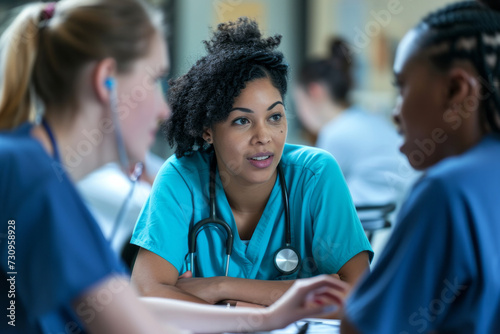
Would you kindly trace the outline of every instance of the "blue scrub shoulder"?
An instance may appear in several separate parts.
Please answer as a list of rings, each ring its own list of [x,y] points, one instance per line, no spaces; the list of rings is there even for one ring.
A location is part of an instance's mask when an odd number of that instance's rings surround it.
[[[299,166],[310,171],[315,174],[321,173],[326,167],[331,167],[338,168],[338,165],[333,156],[328,152],[322,149],[308,146],[289,144],[285,144],[282,157],[282,163],[286,166]]]

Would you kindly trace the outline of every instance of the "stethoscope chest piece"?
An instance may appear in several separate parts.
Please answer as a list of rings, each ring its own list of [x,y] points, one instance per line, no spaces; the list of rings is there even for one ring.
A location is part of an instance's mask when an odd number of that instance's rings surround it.
[[[300,266],[300,258],[296,250],[289,246],[281,247],[275,254],[274,259],[274,264],[277,270],[283,274],[288,275],[292,274],[297,271]]]

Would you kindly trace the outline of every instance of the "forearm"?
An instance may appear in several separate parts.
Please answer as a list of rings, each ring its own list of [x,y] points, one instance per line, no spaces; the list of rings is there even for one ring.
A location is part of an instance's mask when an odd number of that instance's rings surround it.
[[[224,299],[235,300],[260,305],[269,306],[275,302],[292,286],[295,280],[278,281],[262,280],[235,278],[224,278],[224,282],[221,286],[220,292]],[[321,316],[322,318],[333,319],[340,319],[343,310],[339,309],[331,313],[325,314]],[[339,275],[333,273],[334,278],[339,279]]]
[[[230,332],[249,332],[274,329],[281,325],[282,320],[273,318],[269,309],[235,308],[228,309],[223,306],[202,305],[176,300],[148,297],[142,297],[141,299],[149,310],[153,312],[162,323],[193,331],[199,333]]]
[[[300,280],[293,285],[283,296],[270,307],[261,309],[251,308],[226,308],[222,306],[202,305],[177,300],[157,298],[142,298],[143,303],[150,309],[162,323],[166,323],[200,333],[215,332],[249,332],[270,330],[283,327],[292,322],[305,317],[317,316],[333,306],[342,304],[345,296],[347,285],[326,275]]]
[[[269,306],[277,300],[291,287],[295,280],[277,281],[265,280],[249,279],[228,277],[224,277],[221,286],[220,297],[224,300],[236,300],[260,305]]]
[[[121,277],[110,277],[94,287],[73,301],[73,307],[75,312],[79,317],[87,332],[92,333],[122,334],[143,333],[152,333],[187,334],[187,332],[173,328],[171,324],[159,322],[138,299],[136,293],[129,285],[128,279]],[[112,295],[112,297],[104,302],[99,297],[103,290]]]
[[[222,300],[232,300],[241,301],[254,304],[268,306],[272,304],[282,296],[293,284],[296,280],[281,280],[277,281],[269,280],[245,279],[241,278],[221,277],[223,281],[219,289],[219,294],[222,298]],[[332,274],[333,277],[339,279],[339,275],[335,274]]]
[[[205,300],[187,292],[175,286],[164,284],[155,284],[154,286],[144,287],[137,287],[139,291],[141,296],[146,297],[158,297],[178,300],[192,302],[202,304],[211,304]]]

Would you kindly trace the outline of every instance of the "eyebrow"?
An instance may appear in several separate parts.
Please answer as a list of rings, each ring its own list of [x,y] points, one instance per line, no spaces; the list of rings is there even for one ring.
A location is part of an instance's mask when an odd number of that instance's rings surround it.
[[[233,108],[231,111],[237,110],[248,113],[253,113],[254,111],[250,109],[241,107],[235,107],[237,108]],[[281,101],[277,101],[267,108],[267,111],[269,111],[273,109],[276,105],[280,104],[284,106],[282,102]]]

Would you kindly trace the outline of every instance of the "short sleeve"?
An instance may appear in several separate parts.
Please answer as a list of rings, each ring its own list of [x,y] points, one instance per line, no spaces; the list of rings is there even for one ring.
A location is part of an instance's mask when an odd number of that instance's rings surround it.
[[[340,268],[354,256],[363,251],[367,251],[371,260],[373,252],[359,220],[347,186],[339,166],[331,155],[324,153],[317,163],[322,167],[314,174],[309,190],[311,194],[309,206],[313,220],[313,256],[320,272],[327,273],[337,273]]]
[[[7,266],[7,247],[1,247],[1,267],[7,274],[15,269],[16,275],[16,288],[31,317],[38,317],[56,308],[68,305],[87,290],[107,277],[114,274],[126,274],[124,266],[113,252],[97,224],[73,187],[66,178],[57,178],[50,171],[48,176],[24,189],[22,200],[17,203],[11,203],[6,213],[15,224],[15,267]],[[2,224],[4,233],[7,229],[7,224]]]
[[[443,321],[449,310],[451,302],[462,293],[466,283],[464,270],[459,269],[463,260],[459,250],[460,245],[466,245],[465,241],[452,226],[453,212],[466,216],[465,212],[457,212],[459,206],[452,203],[453,195],[438,181],[424,179],[418,183],[400,213],[398,224],[372,273],[365,277],[350,298],[346,306],[346,316],[361,333],[420,333],[430,331]]]
[[[132,243],[156,254],[163,258],[174,266],[181,274],[186,254],[188,253],[188,235],[190,224],[192,224],[194,203],[192,193],[184,178],[190,178],[191,174],[187,171],[183,171],[182,175],[169,161],[162,168],[157,176],[153,185],[151,193],[144,206],[136,224],[131,242]]]

